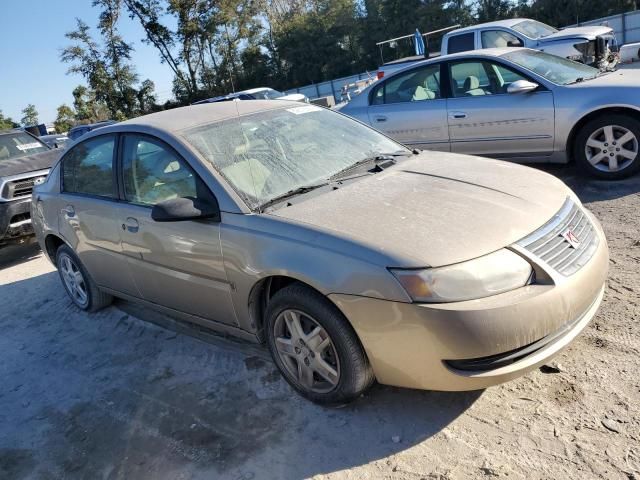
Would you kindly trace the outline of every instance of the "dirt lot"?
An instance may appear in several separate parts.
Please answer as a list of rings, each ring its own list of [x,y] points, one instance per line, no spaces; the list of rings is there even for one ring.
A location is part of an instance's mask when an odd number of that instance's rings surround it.
[[[363,399],[343,409],[324,409],[298,398],[279,376],[263,350],[198,333],[157,313],[123,301],[98,314],[88,315],[75,309],[65,295],[56,273],[34,245],[6,248],[0,254],[0,479],[36,478],[181,479],[293,479],[310,477],[332,479],[465,479],[469,478],[640,479],[640,177],[617,183],[586,181],[568,168],[549,169],[566,181],[603,223],[611,250],[609,285],[599,314],[577,341],[551,364],[560,370],[537,371],[516,381],[484,391],[464,393],[423,392],[377,386]]]

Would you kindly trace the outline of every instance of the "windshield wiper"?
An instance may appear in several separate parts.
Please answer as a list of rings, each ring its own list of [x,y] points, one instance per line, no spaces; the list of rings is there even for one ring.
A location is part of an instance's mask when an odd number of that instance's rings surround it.
[[[363,165],[368,164],[372,164],[377,166],[384,162],[391,162],[395,163],[395,157],[400,156],[406,156],[414,154],[410,151],[405,152],[403,151],[397,151],[399,152],[387,153],[381,153],[371,157],[367,157],[352,164],[346,167],[329,177],[329,180],[333,180],[339,178],[343,176],[347,173]]]
[[[323,183],[301,186],[274,197],[262,204],[258,207],[258,211],[263,212],[267,208],[278,203],[280,203],[287,199],[297,195],[303,194],[324,186],[328,185],[328,182],[323,182]]]

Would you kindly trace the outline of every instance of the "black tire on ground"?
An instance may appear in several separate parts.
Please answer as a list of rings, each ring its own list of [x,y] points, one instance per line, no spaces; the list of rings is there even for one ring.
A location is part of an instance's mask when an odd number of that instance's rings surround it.
[[[270,301],[267,308],[265,322],[268,348],[276,365],[287,382],[304,397],[316,403],[328,405],[340,405],[355,400],[374,383],[375,378],[365,352],[354,330],[339,309],[321,294],[300,283],[294,283],[277,292]],[[306,387],[287,369],[276,348],[276,326],[278,317],[287,310],[294,310],[309,316],[326,331],[335,349],[339,364],[339,376],[336,384],[331,391],[318,393]]]
[[[640,121],[628,115],[622,114],[605,114],[590,121],[585,124],[576,135],[573,147],[574,156],[579,168],[585,173],[602,179],[615,180],[626,178],[636,173],[640,170],[640,149],[634,159],[621,169],[617,170],[602,170],[591,164],[588,159],[585,149],[590,136],[604,127],[609,126],[615,126],[624,128],[634,134],[636,139],[636,145],[640,140]],[[606,155],[617,154],[616,148],[621,148],[621,145],[608,145]],[[621,159],[621,163],[626,159]],[[613,151],[609,150],[613,147]]]
[[[63,285],[72,302],[80,309],[90,312],[95,312],[111,304],[113,300],[112,296],[100,290],[89,274],[84,266],[72,249],[66,245],[61,245],[56,252],[56,266]],[[68,283],[64,277],[64,263],[67,258],[81,275],[86,295],[86,300],[82,301],[78,295],[74,295]]]

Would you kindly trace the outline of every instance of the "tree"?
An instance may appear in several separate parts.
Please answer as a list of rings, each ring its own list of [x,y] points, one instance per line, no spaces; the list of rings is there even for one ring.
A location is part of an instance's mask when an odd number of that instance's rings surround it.
[[[7,129],[15,128],[19,126],[16,122],[15,122],[9,117],[5,117],[0,109],[0,130]]]
[[[71,64],[68,72],[83,75],[89,88],[84,87],[73,96],[78,120],[83,120],[100,116],[97,112],[105,107],[109,113],[108,117],[118,120],[123,120],[140,114],[151,107],[148,103],[154,99],[153,92],[148,89],[153,86],[153,82],[147,80],[137,87],[138,77],[131,63],[131,54],[133,47],[122,39],[117,28],[120,11],[120,0],[94,0],[93,5],[102,8],[98,25],[102,40],[99,44],[90,34],[88,25],[80,19],[76,19],[76,29],[64,35],[74,43],[62,49],[61,60]],[[141,97],[146,105],[139,104]]]
[[[57,133],[62,133],[67,132],[74,126],[75,122],[75,113],[72,108],[65,104],[61,104],[57,109],[57,116],[54,122],[54,126]]]
[[[38,117],[38,113],[34,104],[28,104],[22,111],[23,116],[21,119],[21,124],[26,127],[36,125],[39,123]]]

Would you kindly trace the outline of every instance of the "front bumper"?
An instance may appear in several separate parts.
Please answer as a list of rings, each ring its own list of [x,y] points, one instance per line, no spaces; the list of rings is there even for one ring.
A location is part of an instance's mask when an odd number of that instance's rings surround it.
[[[567,346],[586,326],[596,313],[602,299],[608,267],[608,247],[600,226],[592,219],[600,241],[597,249],[590,261],[576,273],[554,284],[546,285],[535,284],[498,295],[476,300],[444,304],[411,304],[338,294],[329,296],[348,318],[363,344],[379,383],[404,387],[448,391],[480,389],[516,378],[542,364]],[[481,369],[458,369],[453,366],[506,354],[515,351],[525,351],[526,355],[517,357],[512,363],[498,363],[497,368]],[[539,348],[525,350],[529,345],[537,343]]]
[[[33,231],[30,214],[30,210],[31,198],[5,202],[0,202],[0,243],[2,243],[33,234]]]

